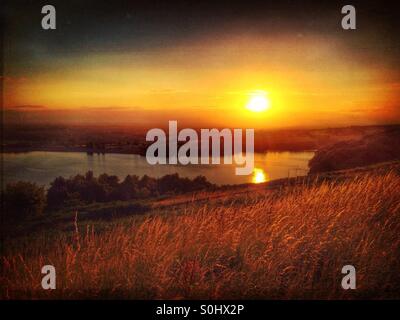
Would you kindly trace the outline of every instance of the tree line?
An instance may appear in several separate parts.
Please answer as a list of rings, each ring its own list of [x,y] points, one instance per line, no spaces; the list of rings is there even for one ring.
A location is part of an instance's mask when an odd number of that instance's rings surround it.
[[[3,215],[6,219],[18,219],[42,214],[45,210],[49,211],[66,207],[88,204],[96,202],[126,201],[130,200],[161,196],[178,194],[213,188],[216,186],[211,183],[203,176],[198,176],[193,179],[185,178],[181,177],[177,174],[169,174],[159,178],[155,178],[145,175],[141,178],[136,175],[128,175],[121,181],[117,176],[104,173],[96,177],[91,170],[84,175],[80,174],[67,178],[61,177],[57,177],[52,181],[47,192],[43,186],[39,186],[35,183],[20,181],[8,184],[2,193]]]

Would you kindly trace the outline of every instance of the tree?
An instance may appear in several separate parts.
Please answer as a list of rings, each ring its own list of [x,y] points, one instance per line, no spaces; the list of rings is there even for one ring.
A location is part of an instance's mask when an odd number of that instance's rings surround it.
[[[68,187],[67,182],[68,182],[65,178],[61,177],[57,177],[51,184],[51,185],[47,193],[47,203],[49,207],[55,207],[59,206],[65,202],[67,200],[68,196]]]
[[[117,193],[119,185],[119,179],[117,176],[104,173],[99,176],[97,180],[100,187],[104,192],[104,195],[98,194],[99,198],[96,198],[97,201],[107,201],[118,200],[118,193]]]
[[[139,184],[140,189],[144,189],[148,190],[143,192],[146,194],[151,195],[156,195],[158,192],[157,180],[154,178],[145,175],[140,179]]]
[[[181,187],[182,181],[177,173],[173,174],[165,175],[164,176],[160,178],[158,182],[159,184],[159,189],[161,194],[171,194],[178,193],[181,191]]]
[[[46,204],[46,197],[44,188],[33,183],[20,181],[15,183],[11,183],[7,185],[3,195],[4,203],[4,217],[8,220],[20,220],[25,218],[42,214]]]
[[[138,186],[139,180],[138,176],[134,175],[133,176],[129,175],[119,184],[119,185],[117,189],[117,199],[120,200],[130,200],[136,198],[138,193]]]

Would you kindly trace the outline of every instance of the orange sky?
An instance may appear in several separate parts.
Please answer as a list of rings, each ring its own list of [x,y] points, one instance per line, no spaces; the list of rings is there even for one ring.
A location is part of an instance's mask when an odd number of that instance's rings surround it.
[[[168,46],[136,50],[93,51],[83,55],[71,56],[57,56],[49,59],[40,69],[22,76],[14,76],[12,67],[5,62],[4,103],[6,108],[34,114],[35,119],[42,117],[43,121],[68,121],[161,123],[170,120],[181,120],[188,124],[266,128],[306,126],[340,126],[398,122],[400,118],[398,106],[400,84],[397,79],[399,74],[382,60],[370,57],[368,51],[356,54],[349,44],[338,37],[325,37],[321,34],[284,33],[272,36],[249,32],[229,32],[197,37]],[[271,106],[266,112],[254,113],[245,108],[251,96],[257,89],[266,92]]]

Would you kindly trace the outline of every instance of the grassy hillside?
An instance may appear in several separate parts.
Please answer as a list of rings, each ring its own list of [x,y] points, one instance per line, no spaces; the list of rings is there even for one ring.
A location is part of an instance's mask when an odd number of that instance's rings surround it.
[[[395,161],[400,159],[400,126],[387,126],[383,130],[367,134],[358,139],[345,140],[320,148],[316,153],[309,163],[311,173],[323,172],[353,168],[357,166],[365,166],[380,163],[387,161]]]
[[[131,298],[140,299],[157,298],[170,299],[193,298],[259,298],[264,299],[285,298],[340,299],[363,298],[400,298],[400,188],[399,165],[378,168],[353,170],[333,176],[289,181],[268,187],[234,188],[223,191],[182,196],[155,202],[149,214],[116,220],[103,228],[89,222],[71,221],[73,228],[57,232],[44,229],[32,237],[6,241],[2,258],[1,298]],[[57,271],[57,289],[52,291],[41,290],[41,265],[53,264]],[[347,264],[355,265],[357,272],[357,289],[344,291],[341,287],[341,267]]]

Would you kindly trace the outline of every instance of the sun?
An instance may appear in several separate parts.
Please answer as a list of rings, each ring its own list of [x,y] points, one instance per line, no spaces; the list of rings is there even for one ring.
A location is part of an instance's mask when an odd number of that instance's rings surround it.
[[[268,97],[266,92],[261,91],[257,91],[251,95],[250,99],[246,106],[247,109],[253,112],[262,112],[267,110],[270,106],[270,101]]]
[[[252,181],[252,182],[256,184],[266,182],[268,181],[267,175],[264,171],[263,169],[258,168],[254,168],[253,172]]]

